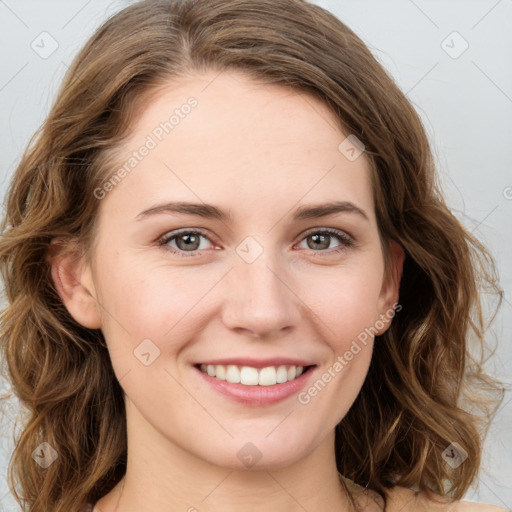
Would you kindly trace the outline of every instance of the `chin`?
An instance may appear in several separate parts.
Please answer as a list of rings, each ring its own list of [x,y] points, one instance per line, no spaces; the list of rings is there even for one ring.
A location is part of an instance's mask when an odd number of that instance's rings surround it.
[[[278,434],[274,431],[267,438],[259,432],[252,435],[248,432],[242,436],[236,436],[228,443],[212,451],[211,443],[202,454],[202,458],[215,465],[235,470],[275,470],[284,468],[292,465],[303,458],[314,449],[313,445],[308,443],[304,436],[295,431],[293,435],[284,430]],[[265,432],[270,433],[276,426],[275,424]]]

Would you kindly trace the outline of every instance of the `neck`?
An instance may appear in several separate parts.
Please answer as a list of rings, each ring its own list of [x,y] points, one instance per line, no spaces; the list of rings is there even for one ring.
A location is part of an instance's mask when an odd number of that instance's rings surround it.
[[[237,469],[221,467],[199,458],[166,439],[156,432],[130,431],[128,423],[128,457],[126,474],[114,489],[97,503],[96,512],[166,512],[173,510],[188,512],[218,511],[235,512],[246,509],[249,503],[253,511],[276,512],[350,512],[354,510],[337,471],[334,450],[334,431],[330,432],[322,442],[307,456],[284,467],[270,467],[263,469]]]

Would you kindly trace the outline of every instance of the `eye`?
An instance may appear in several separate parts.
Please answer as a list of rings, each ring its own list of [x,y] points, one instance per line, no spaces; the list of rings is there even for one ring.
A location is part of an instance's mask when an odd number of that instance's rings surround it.
[[[195,252],[208,248],[201,245],[201,238],[208,240],[210,239],[201,231],[197,230],[183,230],[177,232],[175,231],[167,234],[158,240],[158,245],[171,252],[180,256],[187,257],[191,257],[196,256]],[[175,243],[175,246],[169,245],[171,243]]]
[[[184,257],[192,257],[199,256],[200,251],[209,248],[201,245],[202,238],[211,242],[204,232],[200,230],[182,229],[184,230],[170,232],[162,237],[157,241],[158,246],[175,254]],[[329,254],[338,253],[354,245],[354,239],[349,235],[342,231],[331,228],[323,228],[309,231],[302,240],[306,241],[309,248],[316,252],[323,252]],[[329,249],[333,239],[337,239],[340,243],[334,248]]]
[[[353,238],[342,231],[330,228],[326,228],[308,232],[303,240],[306,241],[308,248],[316,251],[332,253],[338,253],[354,245],[354,241]],[[338,240],[341,243],[331,251],[326,251],[327,248],[328,250],[333,238]]]

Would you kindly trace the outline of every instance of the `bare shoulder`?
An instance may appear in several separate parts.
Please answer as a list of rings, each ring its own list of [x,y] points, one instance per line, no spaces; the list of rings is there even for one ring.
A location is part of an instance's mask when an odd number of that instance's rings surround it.
[[[429,495],[399,486],[395,486],[386,493],[387,499],[387,510],[390,512],[511,512],[510,509],[492,505],[469,502],[470,501],[452,501],[448,498],[437,495]]]

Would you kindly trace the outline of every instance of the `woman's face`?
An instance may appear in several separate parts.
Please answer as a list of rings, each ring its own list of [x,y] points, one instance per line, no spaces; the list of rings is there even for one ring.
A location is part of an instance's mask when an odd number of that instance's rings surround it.
[[[90,293],[90,300],[66,299],[69,310],[85,325],[102,328],[117,377],[127,396],[128,431],[149,441],[158,439],[163,451],[179,449],[214,464],[229,467],[248,467],[257,461],[260,467],[286,466],[318,448],[348,411],[359,392],[370,364],[374,332],[383,333],[389,325],[400,279],[401,252],[392,251],[396,272],[385,275],[383,256],[375,216],[368,163],[364,153],[341,133],[330,110],[316,99],[287,88],[257,85],[239,73],[212,73],[170,85],[147,105],[136,125],[136,129],[117,156],[117,179],[97,190],[100,217],[92,268],[86,267],[79,280]],[[323,208],[338,203],[327,215]]]

